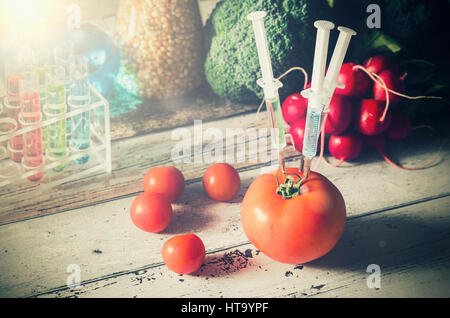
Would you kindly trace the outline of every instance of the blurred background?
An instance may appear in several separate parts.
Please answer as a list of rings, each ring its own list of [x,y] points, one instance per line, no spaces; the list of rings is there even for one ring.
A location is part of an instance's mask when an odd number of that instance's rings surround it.
[[[413,101],[401,101],[401,107],[414,119],[429,122],[436,119],[435,113],[448,112],[448,62],[442,48],[446,42],[444,35],[448,32],[442,12],[448,12],[449,0],[428,1],[414,0],[392,1],[327,0],[315,1],[300,0],[266,1],[220,0],[154,1],[130,0],[1,0],[0,57],[15,56],[24,42],[38,47],[55,45],[67,40],[74,41],[76,53],[87,55],[90,60],[92,84],[107,98],[111,105],[112,137],[116,139],[188,124],[194,119],[212,120],[255,110],[263,94],[255,82],[259,75],[259,67],[250,27],[244,15],[253,10],[267,10],[268,16],[265,22],[270,43],[275,75],[278,76],[293,66],[301,66],[311,74],[315,32],[312,24],[315,19],[330,19],[338,25],[344,25],[358,30],[358,36],[352,41],[346,61],[361,64],[371,56],[382,55],[393,59],[398,66],[400,75],[408,74],[403,80],[409,95],[438,95],[446,98],[440,101]],[[282,99],[300,90],[304,79],[302,74],[293,72],[283,78],[284,87],[279,91]],[[372,2],[380,6],[381,28],[371,29],[367,27],[367,20],[371,13],[366,9]],[[331,48],[338,32],[332,32]]]

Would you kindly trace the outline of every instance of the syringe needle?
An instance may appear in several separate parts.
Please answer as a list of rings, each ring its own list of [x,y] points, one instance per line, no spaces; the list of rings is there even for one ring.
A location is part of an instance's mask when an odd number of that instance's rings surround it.
[[[285,158],[282,151],[281,151],[278,153],[278,157],[279,165],[281,169],[282,173],[285,173]]]
[[[312,159],[310,158],[306,158],[304,161],[304,171],[303,169],[304,175],[304,179],[307,179],[309,176],[311,168]]]
[[[303,153],[300,157],[299,166],[299,171],[302,172],[303,172],[304,168],[304,158]]]

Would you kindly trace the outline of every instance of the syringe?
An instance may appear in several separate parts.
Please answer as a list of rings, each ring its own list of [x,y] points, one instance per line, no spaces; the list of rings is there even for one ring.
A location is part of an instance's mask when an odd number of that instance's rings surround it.
[[[340,34],[327,72],[326,77],[324,77],[330,31],[334,28],[334,24],[328,21],[316,21],[314,25],[318,29],[317,34],[313,70],[311,88],[302,92],[303,96],[309,99],[302,153],[302,157],[301,170],[303,170],[306,179],[309,175],[312,159],[316,156],[317,150],[318,139],[323,122],[323,115],[327,112],[336,87],[341,85],[337,81],[338,76],[352,35],[357,34],[353,30],[343,27],[339,27]]]
[[[257,84],[263,88],[266,105],[269,116],[270,124],[272,128],[272,144],[276,146],[278,151],[278,158],[280,166],[284,172],[284,159],[281,152],[286,145],[285,135],[281,110],[281,106],[278,93],[278,89],[282,87],[282,83],[273,77],[273,73],[264,23],[264,19],[266,15],[266,11],[257,11],[249,14],[247,17],[252,22],[254,31],[258,55],[262,74],[262,78],[257,80]]]

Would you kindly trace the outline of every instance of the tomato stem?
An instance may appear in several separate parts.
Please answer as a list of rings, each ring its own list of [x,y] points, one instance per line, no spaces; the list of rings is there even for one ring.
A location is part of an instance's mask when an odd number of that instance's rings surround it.
[[[294,177],[290,176],[286,176],[286,179],[284,183],[280,184],[279,181],[278,177],[276,174],[277,186],[277,194],[282,196],[285,199],[290,199],[301,194],[300,188],[303,180],[299,175],[290,173],[286,173],[286,174],[291,175],[293,175],[299,178],[298,182]]]

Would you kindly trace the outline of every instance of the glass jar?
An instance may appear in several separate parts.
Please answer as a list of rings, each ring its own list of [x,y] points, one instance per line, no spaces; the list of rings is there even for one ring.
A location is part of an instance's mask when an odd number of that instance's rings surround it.
[[[117,30],[122,57],[126,60],[119,75],[118,82],[132,93],[149,98],[164,98],[181,96],[199,87],[204,77],[203,72],[203,61],[204,63],[202,24],[197,0],[121,0],[117,17]]]

